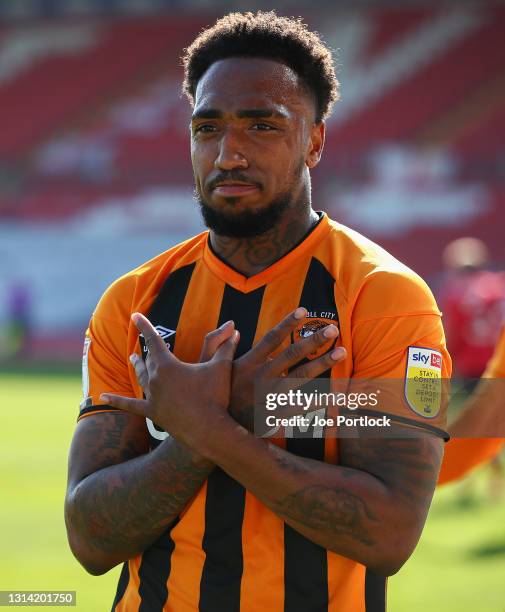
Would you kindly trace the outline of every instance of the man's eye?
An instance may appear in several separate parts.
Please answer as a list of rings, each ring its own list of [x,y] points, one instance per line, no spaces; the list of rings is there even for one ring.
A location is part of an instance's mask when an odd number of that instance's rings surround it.
[[[252,125],[252,129],[254,130],[261,131],[270,131],[276,129],[272,126],[264,123],[256,123]]]
[[[202,124],[197,126],[196,126],[194,130],[195,133],[207,133],[214,132],[216,128],[212,125],[208,124]]]

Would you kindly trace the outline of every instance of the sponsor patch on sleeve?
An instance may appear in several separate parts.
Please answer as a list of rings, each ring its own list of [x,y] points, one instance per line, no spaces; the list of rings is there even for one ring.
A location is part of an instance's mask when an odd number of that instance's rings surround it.
[[[405,383],[405,398],[410,408],[418,415],[427,418],[434,418],[439,414],[442,401],[442,357],[441,353],[433,349],[410,346],[408,350]]]

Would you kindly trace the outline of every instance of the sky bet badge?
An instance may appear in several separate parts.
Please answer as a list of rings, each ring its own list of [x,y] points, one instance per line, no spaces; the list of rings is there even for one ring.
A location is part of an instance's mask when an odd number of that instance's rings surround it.
[[[417,414],[426,418],[433,418],[437,416],[441,408],[442,358],[441,353],[435,350],[431,349],[416,347],[409,347],[408,349],[405,385],[405,397],[410,408]]]

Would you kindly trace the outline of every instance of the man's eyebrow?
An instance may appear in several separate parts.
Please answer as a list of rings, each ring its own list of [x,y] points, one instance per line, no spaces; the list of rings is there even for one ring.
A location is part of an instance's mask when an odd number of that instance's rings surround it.
[[[193,121],[197,119],[217,119],[223,117],[223,113],[217,109],[207,108],[203,108],[196,111],[192,114],[191,120]]]
[[[254,109],[248,109],[238,110],[236,114],[237,118],[284,118],[284,119],[288,118],[288,114],[278,109],[264,108],[256,108]]]
[[[236,116],[239,118],[278,118],[287,119],[288,115],[287,113],[278,109],[266,108],[254,108],[252,109],[241,109],[236,112]],[[194,112],[191,118],[192,121],[200,119],[221,119],[225,114],[219,110],[211,108],[203,108]]]

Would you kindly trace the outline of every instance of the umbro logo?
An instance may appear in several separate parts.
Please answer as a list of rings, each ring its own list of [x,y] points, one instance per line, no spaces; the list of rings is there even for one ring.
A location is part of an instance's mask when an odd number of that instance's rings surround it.
[[[168,339],[176,333],[176,330],[170,329],[159,325],[155,327],[155,328],[157,332],[162,338],[162,339],[166,341]]]
[[[176,330],[171,329],[165,327],[161,325],[156,325],[155,329],[159,336],[163,339],[165,343],[168,343],[169,339],[175,336]],[[143,352],[147,354],[147,349],[144,338],[143,334],[139,334],[142,341]]]

